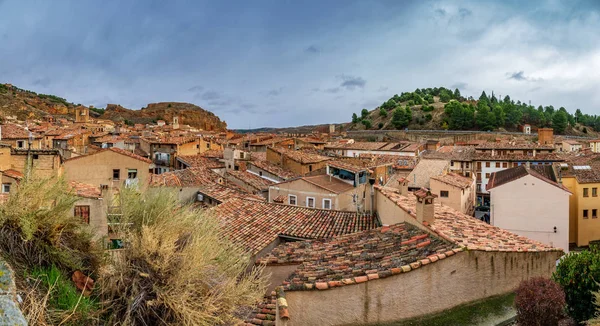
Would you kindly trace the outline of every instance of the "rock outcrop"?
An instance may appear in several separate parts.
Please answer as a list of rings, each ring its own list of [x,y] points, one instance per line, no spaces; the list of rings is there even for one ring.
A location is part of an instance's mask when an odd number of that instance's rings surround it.
[[[4,261],[0,259],[0,325],[21,325],[25,326],[28,324],[16,302],[16,289],[13,272],[8,265]]]

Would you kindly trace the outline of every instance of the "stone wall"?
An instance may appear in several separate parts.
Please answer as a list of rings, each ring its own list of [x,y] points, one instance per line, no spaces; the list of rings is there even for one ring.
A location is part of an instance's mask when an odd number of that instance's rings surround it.
[[[287,291],[286,296],[290,317],[289,321],[281,324],[288,326],[301,325],[356,325],[385,323],[439,312],[463,304],[492,296],[508,293],[514,290],[522,280],[537,276],[549,277],[555,268],[555,261],[560,256],[560,252],[501,252],[465,251],[448,258],[423,266],[415,270],[386,278],[326,290],[298,291]]]
[[[19,308],[16,298],[16,288],[11,268],[4,261],[0,259],[0,325],[20,325],[24,326],[28,324]]]

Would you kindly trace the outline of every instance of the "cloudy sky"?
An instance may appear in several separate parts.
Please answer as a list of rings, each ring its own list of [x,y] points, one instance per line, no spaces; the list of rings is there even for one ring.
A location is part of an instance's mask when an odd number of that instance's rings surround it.
[[[600,114],[600,1],[594,1],[370,1],[324,0],[312,1],[102,1],[42,1],[0,0],[0,81],[38,92],[59,95],[73,102],[103,107],[108,103],[117,103],[136,110],[151,102],[170,101],[190,102],[216,113],[232,128],[276,127],[348,121],[353,112],[373,108],[396,93],[427,87],[458,87],[464,95],[479,96],[482,90],[542,105],[564,106],[570,111],[580,108],[585,113]]]

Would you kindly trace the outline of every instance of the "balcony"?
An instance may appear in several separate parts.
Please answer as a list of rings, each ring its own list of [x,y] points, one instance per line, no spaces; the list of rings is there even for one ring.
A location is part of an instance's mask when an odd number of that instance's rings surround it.
[[[155,159],[154,157],[153,163],[160,166],[168,166],[170,165],[170,161],[169,158],[160,157],[156,157]]]

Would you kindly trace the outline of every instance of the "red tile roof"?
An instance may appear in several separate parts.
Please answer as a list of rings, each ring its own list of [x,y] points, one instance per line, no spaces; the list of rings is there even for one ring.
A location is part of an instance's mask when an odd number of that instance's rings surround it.
[[[1,130],[0,132],[2,140],[3,139],[28,139],[29,137],[29,131],[22,127],[18,125],[12,124],[4,124],[0,126]],[[34,138],[41,138],[41,136],[37,135],[38,134],[33,133]]]
[[[301,150],[289,150],[284,148],[278,147],[269,147],[268,150],[272,150],[278,153],[287,157],[292,160],[300,163],[305,164],[317,163],[330,160],[331,158],[324,156],[311,153]]]
[[[276,165],[266,160],[262,161],[259,160],[255,161],[251,161],[246,164],[252,165],[267,172],[280,178],[285,180],[294,178],[299,177],[299,174],[284,168]],[[252,153],[252,158],[254,158],[255,153]]]
[[[538,179],[565,191],[570,192],[565,186],[549,179],[545,177],[538,172],[524,165],[519,166],[496,172],[492,173],[489,181],[486,186],[486,190],[490,190],[497,187],[511,182],[519,179],[527,175],[530,175]]]
[[[104,149],[100,149],[93,153],[88,154],[75,157],[65,160],[66,161],[70,161],[97,154],[102,152],[109,151],[110,151],[136,159],[142,161],[146,163],[151,164],[152,162],[150,159],[143,157],[126,150],[120,149],[115,147],[111,147],[111,148]]]
[[[16,180],[20,180],[24,177],[23,173],[13,169],[7,169],[9,170],[2,171],[2,174],[7,176]]]
[[[436,176],[430,178],[444,183],[458,188],[463,189],[467,188],[473,185],[473,181],[475,181],[471,178],[466,177],[453,173],[447,173],[447,174]]]
[[[213,169],[224,168],[225,164],[214,159],[205,156],[201,154],[196,155],[180,155],[176,158],[185,164],[189,167],[203,167],[209,169]]]
[[[275,183],[255,174],[247,171],[241,171],[229,170],[225,174],[236,179],[250,186],[258,191],[261,191],[265,189],[268,189],[269,185],[273,184]]]
[[[261,202],[234,198],[223,203],[213,208],[226,234],[235,242],[242,244],[254,255],[266,247],[282,235],[306,239],[314,239],[329,238],[334,236],[358,232],[375,228],[378,222],[376,217],[359,214],[352,212],[314,209],[310,208]]]
[[[152,174],[150,177],[150,186],[155,187],[194,187],[222,182],[222,177],[216,173],[208,169],[191,167],[186,169],[167,172],[160,174]]]
[[[210,183],[199,186],[198,191],[205,195],[217,200],[222,203],[233,198],[244,198],[250,200],[266,201],[263,197],[255,195],[250,194],[246,192],[242,191],[238,188],[233,188],[230,186],[226,186],[219,184],[214,183]]]

